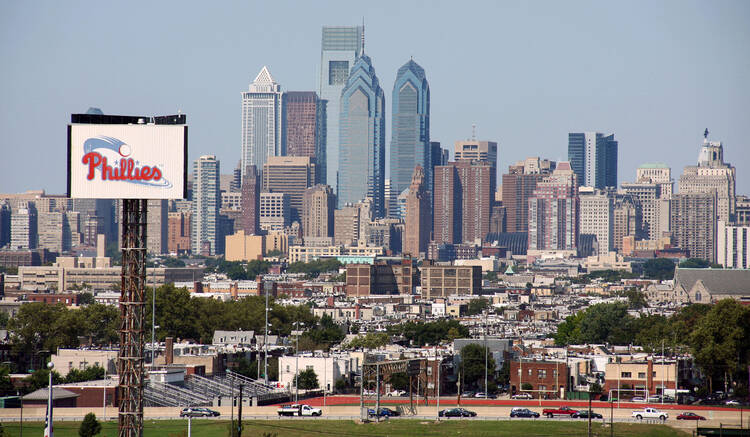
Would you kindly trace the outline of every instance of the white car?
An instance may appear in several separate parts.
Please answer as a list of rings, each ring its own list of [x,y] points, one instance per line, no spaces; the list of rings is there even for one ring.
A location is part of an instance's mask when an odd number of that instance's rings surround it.
[[[387,393],[386,395],[390,397],[397,397],[404,396],[406,395],[406,391],[402,390],[394,390],[392,391]]]
[[[280,407],[277,411],[279,416],[322,416],[322,410],[318,408],[315,408],[305,404],[293,404],[291,405],[284,405]]]
[[[364,395],[362,396],[376,396],[376,391],[372,390],[363,390],[362,394]]]
[[[645,418],[650,419],[658,419],[664,421],[669,417],[667,412],[661,411],[655,408],[646,408],[642,410],[633,411],[631,416],[637,419],[641,420]]]

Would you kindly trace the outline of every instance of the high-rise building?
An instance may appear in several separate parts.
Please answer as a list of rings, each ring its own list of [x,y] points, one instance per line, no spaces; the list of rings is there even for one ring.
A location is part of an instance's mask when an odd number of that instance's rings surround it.
[[[255,165],[250,165],[246,172],[245,178],[243,179],[241,197],[241,211],[239,229],[243,231],[245,235],[258,235],[260,232],[260,195],[261,189],[260,180],[260,176]]]
[[[745,195],[736,195],[735,218],[735,223],[738,225],[750,225],[750,198]]]
[[[580,207],[579,218],[579,234],[584,234],[595,235],[598,243],[599,254],[604,254],[614,250],[614,216],[613,218],[615,194],[610,190],[601,190],[590,187],[580,187],[579,192],[579,203]]]
[[[546,251],[562,251],[575,253],[577,251],[579,231],[579,204],[577,178],[569,162],[559,162],[553,172],[538,183],[532,197],[529,199],[528,240],[528,253]]]
[[[10,249],[15,250],[33,249],[37,248],[38,237],[37,226],[37,213],[33,202],[23,202],[20,206],[11,212],[11,230]]]
[[[290,221],[301,221],[303,201],[303,195],[306,189],[315,185],[317,168],[312,157],[303,156],[280,156],[278,157],[269,157],[263,169],[262,178],[262,190],[269,192],[287,194],[290,208]]]
[[[671,176],[671,168],[664,164],[658,163],[647,163],[639,166],[636,171],[636,180],[657,183],[660,187],[660,198],[669,199],[673,193],[674,181]]]
[[[394,189],[391,178],[386,178],[384,182],[384,196],[387,214],[387,217],[392,218],[401,218],[400,213],[398,206],[398,199],[399,193],[396,191]]]
[[[193,188],[191,226],[191,245],[192,253],[211,256],[222,252],[223,246],[223,237],[219,235],[220,181],[220,164],[215,155],[203,155],[193,163]]]
[[[426,176],[424,170],[421,166],[417,165],[414,169],[411,185],[408,190],[406,209],[404,240],[402,247],[404,254],[408,254],[418,258],[420,253],[426,253],[429,244],[432,231],[431,195],[426,188]]]
[[[665,231],[669,231],[669,218],[665,224],[662,218],[662,210],[664,210],[664,203],[668,203],[668,199],[661,200],[661,184],[647,180],[643,181],[628,183],[623,183],[621,186],[625,193],[630,196],[637,204],[641,218],[640,228],[643,239],[655,240],[662,237]]]
[[[372,203],[369,198],[354,204],[348,204],[334,212],[334,245],[357,245],[361,242],[366,242],[367,230],[369,224],[373,221],[372,208]]]
[[[750,268],[750,250],[748,246],[750,242],[749,236],[750,232],[750,226],[746,225],[742,226],[728,224],[722,221],[718,221],[717,246],[717,262],[726,268],[745,269]]]
[[[168,249],[169,253],[179,255],[189,253],[191,249],[190,239],[191,227],[191,212],[179,211],[168,213]]]
[[[735,167],[723,160],[723,146],[721,142],[707,141],[708,131],[706,130],[699,155],[697,166],[686,166],[679,180],[679,190],[680,194],[701,193],[715,193],[717,198],[717,208],[719,220],[729,223],[734,220],[736,205],[735,189],[736,181]]]
[[[262,192],[260,195],[260,228],[265,231],[282,231],[291,224],[290,202],[290,198],[288,194],[283,192]]]
[[[338,199],[339,205],[358,202],[368,197],[372,199],[374,218],[382,218],[385,213],[384,184],[385,174],[385,98],[369,56],[362,54],[356,61],[350,72],[347,82],[341,93],[340,116],[339,155],[338,159],[339,171]]]
[[[4,201],[0,201],[0,248],[4,247],[10,243],[11,231],[11,210],[9,205]]]
[[[596,132],[585,132],[583,133],[569,133],[568,156],[572,169],[576,173],[580,186],[590,186],[602,189],[606,187],[617,187],[618,142],[614,138],[614,134],[606,135]]]
[[[71,199],[71,210],[79,212],[79,222],[83,245],[94,247],[96,246],[96,239],[98,234],[106,234],[106,241],[120,241],[118,230],[118,226],[115,220],[115,202],[110,199]],[[118,219],[121,214],[117,214]]]
[[[364,26],[324,26],[322,30],[321,49],[321,66],[319,88],[319,97],[326,101],[326,166],[326,183],[332,187],[334,193],[338,193],[339,148],[340,150],[339,139],[340,102],[343,90],[356,59],[361,55],[364,44]]]
[[[255,165],[258,169],[262,169],[268,156],[284,156],[283,123],[282,93],[280,85],[274,80],[266,66],[264,66],[247,91],[242,92],[242,145],[241,168],[243,179],[248,165]]]
[[[397,194],[408,188],[416,165],[420,165],[425,173],[425,180],[428,184],[431,179],[432,167],[431,148],[429,135],[430,121],[430,92],[424,69],[411,59],[398,70],[392,93],[392,134],[390,154],[390,173],[392,188]]]
[[[147,252],[150,254],[163,254],[168,252],[168,201],[164,199],[151,199],[147,201]]]
[[[507,232],[528,232],[528,200],[532,195],[538,182],[542,180],[555,169],[556,162],[533,157],[509,166],[508,173],[502,175],[502,201],[506,211],[505,227]]]
[[[671,205],[670,225],[674,244],[678,247],[689,251],[689,257],[703,259],[713,263],[716,262],[717,216],[717,202],[716,193],[694,193],[688,194],[680,193],[672,196]]]
[[[435,168],[435,189],[433,215],[433,240],[439,243],[457,244],[466,242],[471,243],[478,241],[483,241],[489,232],[490,220],[496,184],[495,166],[485,161],[463,160],[458,162],[452,162],[445,166],[439,166]]]
[[[436,166],[445,165],[449,162],[449,156],[450,154],[448,150],[441,147],[441,143],[437,141],[430,141],[430,147],[431,151],[430,152],[431,163],[430,165],[431,169],[429,173],[430,177],[427,181],[428,185],[427,190],[434,194],[434,169]]]
[[[284,124],[286,131],[284,137],[286,141],[286,155],[310,157],[316,166],[317,174],[316,183],[326,184],[326,105],[326,101],[320,99],[315,92],[284,92],[283,97]]]
[[[302,219],[302,225],[303,237],[307,239],[314,238],[334,237],[334,224],[335,196],[330,186],[319,184],[305,190],[303,196]]]
[[[64,212],[46,212],[38,214],[37,218],[38,224],[38,247],[60,254],[70,250],[70,232],[67,228],[67,221]]]
[[[613,220],[612,240],[613,249],[618,252],[623,251],[623,237],[631,237],[635,238],[640,236],[641,213],[638,201],[634,200],[632,196],[622,193],[618,193],[615,197],[615,203],[612,216]]]
[[[478,161],[487,162],[491,164],[493,168],[497,168],[498,152],[496,142],[488,141],[480,141],[472,139],[471,140],[461,141],[456,141],[454,147],[454,157],[456,162],[465,161]]]

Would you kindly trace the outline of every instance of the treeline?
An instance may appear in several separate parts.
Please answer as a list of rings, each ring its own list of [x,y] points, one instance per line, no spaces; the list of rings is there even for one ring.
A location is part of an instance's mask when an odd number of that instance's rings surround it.
[[[387,333],[392,336],[403,336],[410,344],[415,346],[436,345],[444,341],[451,341],[457,338],[465,338],[469,336],[469,331],[468,327],[464,326],[457,320],[439,320],[434,322],[407,322],[400,324],[387,327]]]
[[[648,352],[660,353],[662,346],[669,354],[687,352],[691,353],[699,367],[708,378],[709,386],[726,376],[746,390],[745,370],[750,362],[750,310],[733,299],[725,299],[713,305],[691,304],[669,317],[654,315],[630,316],[627,303],[597,304],[568,317],[560,324],[554,337],[557,345],[607,343],[617,345],[640,345]]]

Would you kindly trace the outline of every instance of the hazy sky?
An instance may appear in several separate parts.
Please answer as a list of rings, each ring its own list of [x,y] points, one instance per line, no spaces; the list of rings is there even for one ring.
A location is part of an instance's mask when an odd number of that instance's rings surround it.
[[[267,2],[154,2],[2,1],[0,10],[0,193],[44,189],[51,193],[65,193],[66,126],[71,114],[95,106],[110,114],[157,115],[185,112],[190,126],[190,160],[207,153],[219,156],[223,173],[230,173],[240,158],[240,95],[265,64],[284,90],[317,90],[322,25],[354,25],[366,20],[366,47],[386,95],[388,135],[385,143],[390,144],[390,98],[396,70],[411,57],[425,68],[431,89],[431,138],[452,149],[454,141],[470,137],[473,122],[477,124],[477,137],[500,143],[500,168],[531,155],[566,160],[568,131],[612,131],[619,142],[619,182],[633,180],[637,165],[655,160],[669,164],[677,181],[684,165],[695,163],[704,128],[711,130],[710,138],[724,142],[726,160],[737,167],[737,193],[750,194],[750,1],[483,1],[367,1],[276,1]]]

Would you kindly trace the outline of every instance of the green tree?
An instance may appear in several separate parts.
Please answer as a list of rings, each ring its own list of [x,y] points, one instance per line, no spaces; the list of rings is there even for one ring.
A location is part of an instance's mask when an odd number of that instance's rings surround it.
[[[120,315],[118,308],[114,306],[94,303],[80,310],[84,323],[84,335],[90,335],[94,344],[103,345],[114,344],[119,341]]]
[[[5,329],[7,326],[9,318],[8,314],[4,312],[0,311],[0,328]]]
[[[733,299],[729,298],[717,302],[711,309],[696,325],[690,338],[690,342],[695,360],[708,378],[709,390],[713,393],[713,380],[722,377],[725,371],[731,376],[739,374],[748,365],[748,353],[750,353],[750,310]]]
[[[528,390],[533,390],[533,386],[531,383],[525,382],[521,384],[521,390],[530,391]]]
[[[98,365],[89,366],[82,370],[75,369],[71,369],[64,379],[65,383],[72,383],[96,380],[100,380],[104,378],[104,368]]]
[[[267,273],[271,265],[269,262],[257,260],[253,260],[247,263],[247,278],[253,280],[259,275]]]
[[[87,413],[79,428],[78,435],[81,437],[91,437],[96,435],[100,433],[102,428],[94,413]]]
[[[556,345],[561,346],[572,344],[580,343],[581,334],[580,329],[581,321],[585,314],[583,310],[568,316],[558,325],[556,334],[554,335]]]
[[[299,384],[299,388],[305,390],[310,390],[319,388],[318,378],[315,372],[312,368],[299,372],[298,378]]]
[[[49,385],[49,373],[51,372],[47,369],[40,369],[35,371],[24,379],[27,391],[32,392],[42,388],[47,388]],[[52,370],[52,381],[53,385],[64,383],[63,379],[57,371]]]
[[[712,265],[710,262],[706,260],[698,258],[690,258],[678,264],[680,268],[697,268],[701,269],[708,268]]]
[[[10,378],[10,368],[4,365],[0,367],[0,396],[6,396],[14,394],[15,390]]]
[[[488,374],[488,380],[494,379],[495,363],[494,359],[486,347],[476,343],[472,343],[463,347],[460,352],[461,358],[462,377],[465,384],[471,387],[480,388],[484,388],[484,382],[485,374]],[[485,368],[485,361],[487,364]]]
[[[509,360],[505,360],[502,365],[497,377],[497,381],[501,384],[509,384],[510,380],[510,362]]]
[[[469,329],[457,320],[446,320],[444,319],[432,322],[408,322],[397,325],[392,325],[386,328],[389,335],[394,336],[402,336],[408,340],[412,344],[420,347],[426,345],[436,345],[443,341],[455,339],[469,336]]]
[[[95,303],[94,297],[92,293],[90,292],[84,292],[79,295],[79,302],[78,300],[79,305],[90,305]]]
[[[389,381],[393,390],[402,390],[407,391],[409,388],[409,379],[408,375],[404,372],[399,372],[391,374]]]
[[[484,310],[489,308],[490,304],[488,299],[482,297],[474,299],[469,301],[466,315],[474,315],[481,314]]]
[[[391,341],[387,333],[370,332],[363,336],[359,336],[354,338],[343,346],[344,349],[364,349],[366,350],[377,349],[386,345]]]
[[[32,302],[21,306],[16,316],[10,319],[8,323],[8,329],[13,353],[18,356],[29,357],[33,360],[39,356],[40,352],[53,353],[59,348],[69,348],[78,346],[78,336],[84,333],[84,322],[79,311],[72,311],[67,309],[64,304],[60,303],[54,305],[38,302]]]
[[[484,279],[490,281],[497,281],[498,278],[497,273],[498,272],[492,271],[488,271],[484,276],[483,280]]]
[[[674,263],[672,260],[664,258],[656,258],[654,259],[650,259],[644,263],[644,277],[651,279],[665,280],[669,279],[673,279],[675,267]]]

